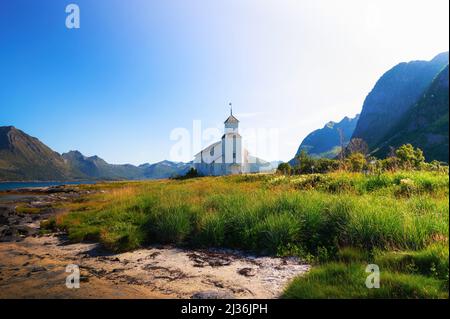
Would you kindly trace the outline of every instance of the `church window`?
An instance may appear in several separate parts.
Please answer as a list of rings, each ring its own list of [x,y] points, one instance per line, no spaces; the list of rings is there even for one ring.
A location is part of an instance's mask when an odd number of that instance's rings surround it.
[[[211,156],[214,156],[214,148],[215,147],[211,148],[210,153]]]

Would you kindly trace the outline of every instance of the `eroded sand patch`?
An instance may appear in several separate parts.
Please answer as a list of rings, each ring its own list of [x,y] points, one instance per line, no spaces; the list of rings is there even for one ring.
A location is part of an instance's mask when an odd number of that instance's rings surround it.
[[[0,298],[169,298],[215,297],[222,298],[278,298],[285,286],[293,277],[303,274],[311,267],[294,258],[278,258],[249,256],[232,250],[187,250],[171,247],[153,247],[120,254],[110,254],[100,249],[98,244],[67,244],[59,236],[43,236],[41,237],[28,237],[20,242],[10,242],[0,243]],[[76,264],[80,267],[82,278],[80,289],[68,289],[65,285],[65,267],[69,264]]]

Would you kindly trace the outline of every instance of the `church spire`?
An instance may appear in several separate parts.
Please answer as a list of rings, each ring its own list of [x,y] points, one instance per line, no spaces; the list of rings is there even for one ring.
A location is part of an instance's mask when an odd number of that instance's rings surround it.
[[[233,125],[237,125],[238,121],[239,122],[233,115],[232,104],[233,103],[229,102],[230,111],[230,115],[224,123],[226,124],[230,124],[233,123]]]

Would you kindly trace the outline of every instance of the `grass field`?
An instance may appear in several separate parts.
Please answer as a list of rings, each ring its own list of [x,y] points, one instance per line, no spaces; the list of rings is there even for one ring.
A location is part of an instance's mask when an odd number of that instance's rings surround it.
[[[305,175],[288,177],[281,175],[246,175],[222,177],[207,177],[184,180],[169,180],[138,182],[122,182],[83,186],[90,189],[101,189],[105,192],[95,194],[68,205],[69,212],[47,222],[44,226],[49,229],[65,229],[72,241],[98,241],[111,251],[127,251],[152,243],[169,243],[181,246],[234,248],[272,255],[296,255],[313,264],[313,269],[308,275],[296,279],[285,289],[285,298],[448,298],[449,175],[430,172],[401,172],[367,176],[362,174],[338,172],[324,175]],[[379,265],[381,273],[381,289],[366,289],[365,282],[367,275],[365,268],[370,262]]]

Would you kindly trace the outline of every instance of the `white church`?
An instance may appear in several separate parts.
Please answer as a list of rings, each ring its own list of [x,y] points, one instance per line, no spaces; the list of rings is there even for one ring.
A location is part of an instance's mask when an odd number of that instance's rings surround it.
[[[196,170],[202,175],[225,175],[260,172],[269,171],[272,169],[271,164],[254,157],[250,156],[248,151],[242,146],[242,137],[239,133],[239,121],[234,115],[231,108],[230,115],[224,122],[225,128],[224,133],[220,141],[210,145],[195,155],[193,163]]]

